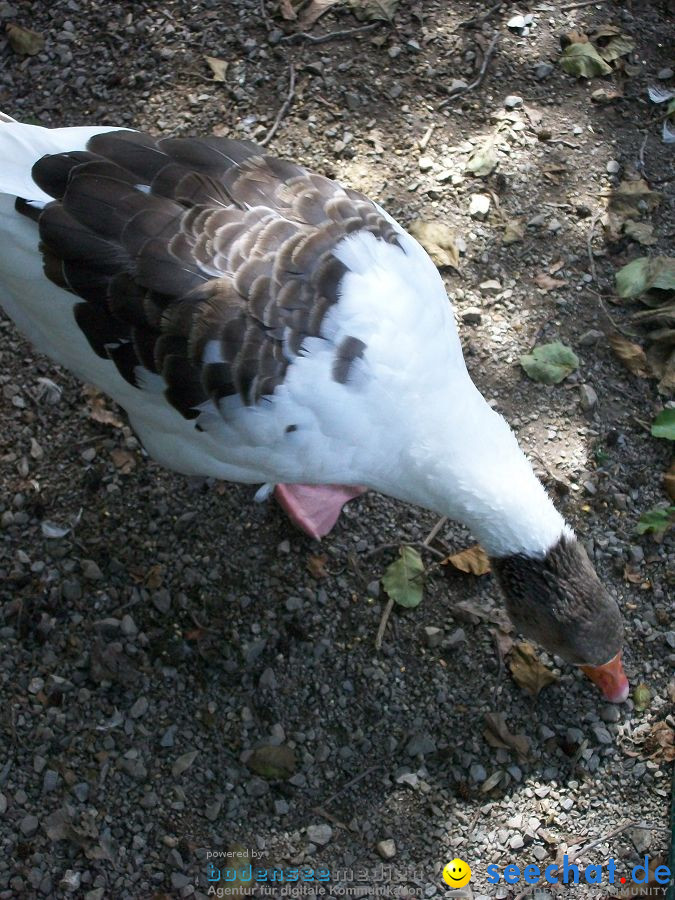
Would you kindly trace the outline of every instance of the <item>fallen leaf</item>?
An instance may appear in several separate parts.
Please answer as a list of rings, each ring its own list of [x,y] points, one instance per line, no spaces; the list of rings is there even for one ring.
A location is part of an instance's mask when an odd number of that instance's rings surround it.
[[[340,0],[313,0],[303,11],[300,16],[298,24],[301,29],[310,29],[318,19]]]
[[[181,775],[191,767],[199,753],[199,750],[193,750],[185,753],[176,758],[171,769],[171,773],[173,777],[177,777]]]
[[[382,584],[389,597],[398,604],[406,608],[414,608],[421,602],[423,594],[423,584],[422,579],[424,567],[420,554],[413,548],[406,546],[400,548],[400,558],[390,565],[382,578]]]
[[[255,773],[269,780],[287,779],[295,773],[297,766],[296,755],[293,749],[285,745],[265,745],[254,749],[246,759],[246,766]]]
[[[355,15],[359,20],[376,21],[383,20],[388,21],[392,20],[398,6],[399,0],[350,0],[350,5]]]
[[[627,35],[621,33],[611,36],[608,42],[603,47],[596,44],[599,55],[608,63],[618,59],[623,56],[627,55],[633,51],[635,47],[634,41]]]
[[[37,55],[44,48],[45,40],[43,35],[35,31],[30,30],[13,23],[7,23],[6,30],[10,45],[17,54],[29,56]]]
[[[491,571],[490,561],[486,553],[480,545],[475,545],[464,550],[449,556],[444,560],[442,564],[449,563],[457,569],[465,573],[480,576],[487,574]]]
[[[654,233],[654,226],[648,223],[638,222],[631,220],[627,220],[624,225],[623,230],[624,234],[644,246],[654,246],[658,241]]]
[[[225,82],[229,63],[221,59],[209,56],[205,56],[204,58],[213,73],[213,82]]]
[[[672,525],[675,517],[675,506],[657,506],[646,511],[641,515],[636,527],[636,531],[638,535],[651,534],[657,538],[664,534]]]
[[[576,77],[590,78],[611,73],[612,69],[598,53],[594,46],[589,42],[582,43],[576,42],[570,44],[561,55],[560,64],[566,73]]]
[[[624,580],[632,584],[640,584],[644,581],[642,574],[632,569],[627,565],[625,565],[623,571],[623,576]]]
[[[675,462],[672,462],[667,472],[664,473],[663,480],[664,489],[671,500],[675,501]]]
[[[660,195],[656,192],[651,190],[643,178],[632,180],[623,180],[610,195],[608,206],[616,213],[622,216],[636,218],[643,212],[656,208],[660,202]]]
[[[578,368],[579,359],[571,349],[560,342],[557,341],[535,347],[532,353],[520,357],[520,363],[527,375],[535,381],[546,384],[556,384],[562,381],[570,374]]]
[[[668,440],[675,441],[675,408],[669,408],[662,410],[653,421],[651,427],[651,432],[652,436]]]
[[[105,396],[96,388],[90,385],[84,385],[82,391],[87,401],[89,417],[93,420],[102,424],[108,424],[118,428],[123,428],[123,423],[114,413],[107,409]]]
[[[675,730],[665,721],[660,721],[653,724],[644,744],[644,748],[651,758],[655,758],[663,762],[667,763],[675,761]]]
[[[538,287],[547,292],[567,285],[569,283],[565,280],[552,278],[546,271],[538,274],[533,278]]]
[[[521,241],[523,240],[525,233],[525,224],[519,219],[514,219],[507,221],[502,238],[504,244],[510,244]]]
[[[651,369],[656,377],[660,379],[657,388],[661,394],[670,395],[675,391],[675,329],[659,329],[649,333],[648,338],[652,343],[647,352],[647,356]]]
[[[652,693],[648,686],[644,682],[640,682],[633,690],[633,698],[634,706],[637,711],[644,711],[651,705]]]
[[[142,580],[144,581],[146,587],[150,590],[157,590],[162,586],[164,578],[164,568],[159,564],[153,564],[148,570]]]
[[[324,554],[313,556],[309,556],[307,560],[307,568],[311,575],[316,579],[325,578],[328,574],[328,573],[325,567],[328,560],[328,557]]]
[[[497,166],[498,161],[494,144],[494,139],[490,138],[482,145],[474,149],[469,156],[465,165],[465,170],[479,177],[485,177],[492,173]]]
[[[490,713],[485,714],[485,721],[486,727],[482,733],[486,741],[491,747],[498,748],[512,749],[516,751],[520,757],[527,758],[530,743],[528,737],[524,735],[514,735],[509,730],[502,713]]]
[[[623,298],[630,298],[637,297],[654,288],[665,290],[675,290],[675,259],[667,257],[640,257],[622,267],[615,275],[618,295]]]
[[[517,684],[533,696],[537,696],[543,688],[557,681],[557,677],[546,667],[540,662],[532,645],[527,642],[519,642],[513,647],[509,660],[509,667],[512,675]]]
[[[408,232],[422,245],[436,265],[440,267],[449,266],[459,270],[459,251],[455,243],[453,229],[441,222],[430,222],[422,220],[417,220],[409,226]]]
[[[136,467],[136,456],[131,452],[122,448],[114,448],[111,452],[111,459],[116,468],[120,470],[122,474],[128,474]]]
[[[646,378],[650,376],[650,367],[644,350],[639,344],[632,342],[617,334],[608,336],[608,341],[616,356],[631,373],[639,377]]]

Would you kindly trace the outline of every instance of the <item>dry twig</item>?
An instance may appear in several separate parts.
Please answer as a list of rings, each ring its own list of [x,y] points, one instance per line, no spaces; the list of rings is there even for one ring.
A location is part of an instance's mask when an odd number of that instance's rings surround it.
[[[378,21],[370,24],[349,29],[341,30],[315,36],[307,32],[298,32],[281,38],[281,42],[296,43],[303,41],[314,44],[321,44],[333,40],[349,38],[357,34],[369,32],[377,28],[382,23]]]
[[[391,613],[394,605],[394,600],[390,597],[388,599],[379,624],[375,640],[375,647],[378,652],[381,648],[384,634]]]
[[[479,87],[482,83],[486,75],[490,60],[493,54],[499,38],[499,33],[495,33],[488,47],[485,52],[482,65],[478,75],[476,79],[468,85],[455,91],[452,95],[440,103],[439,108],[440,110],[456,99]]]
[[[275,135],[281,122],[291,105],[295,95],[295,70],[292,62],[289,66],[289,89],[285,100],[278,112],[274,122],[265,137],[257,142],[262,146],[267,146]]]
[[[576,2],[569,4],[560,7],[560,12],[564,12],[593,5],[607,2],[607,0],[581,0],[581,2]]]
[[[587,250],[592,279],[593,283],[597,283],[597,272],[596,270],[592,247],[592,243],[596,226],[601,217],[600,213],[593,218],[587,239]]]
[[[342,794],[350,788],[368,776],[382,767],[382,764],[376,764],[371,766],[363,772],[353,778],[340,788],[340,789],[330,796],[324,802],[324,806],[330,804]]]
[[[502,2],[498,2],[484,13],[478,16],[472,17],[472,18],[461,23],[459,27],[465,28],[468,27],[474,27],[483,23],[502,6]]]

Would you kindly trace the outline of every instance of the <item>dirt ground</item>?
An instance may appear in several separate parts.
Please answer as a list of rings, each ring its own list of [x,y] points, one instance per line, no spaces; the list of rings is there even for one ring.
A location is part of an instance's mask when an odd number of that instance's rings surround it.
[[[673,252],[673,148],[661,142],[661,109],[648,101],[647,85],[672,86],[673,9],[663,2],[604,2],[568,10],[559,2],[483,4],[468,1],[399,3],[392,23],[359,21],[343,3],[303,32],[270,0],[170,0],[147,3],[0,1],[0,20],[30,27],[46,38],[36,56],[19,56],[0,34],[0,109],[20,119],[46,125],[117,124],[176,134],[211,133],[262,140],[282,112],[268,148],[367,192],[405,225],[419,219],[450,225],[461,253],[459,270],[444,269],[472,376],[486,396],[505,415],[626,613],[626,672],[648,695],[609,707],[579,673],[538,651],[555,680],[533,698],[510,676],[511,655],[495,581],[436,565],[429,574],[421,606],[392,615],[379,652],[374,642],[385,601],[379,579],[401,544],[421,542],[436,523],[433,515],[370,493],[349,505],[334,532],[319,544],[296,532],[274,504],[254,504],[251,486],[191,483],[148,462],[120,413],[30,348],[5,318],[0,321],[0,898],[54,897],[121,898],[203,897],[229,884],[246,895],[246,865],[316,870],[301,896],[315,897],[321,868],[332,872],[324,895],[438,897],[451,895],[440,873],[454,856],[468,861],[474,874],[462,896],[515,898],[529,887],[488,883],[487,864],[544,867],[576,852],[580,866],[616,861],[618,875],[668,854],[671,769],[655,735],[668,739],[674,697],[673,540],[635,534],[640,514],[666,500],[661,477],[672,461],[668,442],[650,437],[649,424],[665,402],[653,380],[632,374],[611,351],[607,335],[622,333],[645,343],[633,302],[615,303],[614,272],[635,257]],[[609,23],[634,40],[628,72],[579,81],[561,70],[559,34]],[[645,249],[626,236],[609,242],[601,218],[612,188],[641,174],[661,200],[649,215],[658,243]],[[548,340],[560,340],[578,353],[580,368],[559,386],[544,386],[526,378],[518,356]],[[498,127],[496,171],[482,179],[465,171],[467,159]],[[471,535],[448,522],[431,545],[443,554],[470,546]],[[605,898],[627,888],[605,884],[574,887],[574,896]],[[504,716],[507,741],[485,736],[489,714]],[[469,215],[472,194],[490,197],[486,219]],[[516,12],[534,16],[529,34],[506,28]],[[205,55],[227,63],[223,82],[214,82]],[[504,243],[505,225],[521,221],[522,240]],[[528,738],[523,753],[508,747],[512,734]],[[221,870],[221,882],[208,882],[208,861]],[[239,866],[238,883],[226,882],[226,870]],[[539,899],[565,891],[548,885]],[[53,529],[78,523],[63,537]]]

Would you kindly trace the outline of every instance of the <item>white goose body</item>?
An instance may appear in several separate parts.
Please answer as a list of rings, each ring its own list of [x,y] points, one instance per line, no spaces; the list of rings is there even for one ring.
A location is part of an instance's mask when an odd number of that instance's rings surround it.
[[[253,483],[360,484],[466,522],[490,552],[497,555],[520,552],[544,554],[567,529],[541,486],[504,420],[489,407],[467,374],[448,298],[437,270],[421,246],[387,216],[399,237],[395,245],[361,229],[336,240],[333,253],[346,267],[339,285],[339,298],[322,320],[320,336],[304,336],[301,353],[292,356],[284,378],[271,394],[250,405],[237,395],[201,403],[197,419],[187,419],[165,399],[163,378],[139,366],[136,387],[123,378],[112,361],[95,354],[73,314],[80,298],[45,277],[35,222],[14,207],[16,196],[40,206],[53,200],[31,179],[31,166],[45,155],[85,150],[91,137],[114,129],[72,128],[50,130],[11,122],[0,125],[0,303],[33,344],[82,379],[100,387],[126,410],[132,425],[149,454],[160,463],[179,472]],[[334,380],[335,351],[348,336],[364,343],[364,355],[353,360],[345,383]],[[220,361],[216,334],[203,351],[209,361]]]
[[[503,418],[490,408],[469,377],[442,279],[422,247],[372,201],[298,165],[268,156],[253,144],[222,139],[158,139],[132,131],[103,128],[46,129],[17,123],[0,114],[0,303],[26,336],[42,351],[119,402],[150,456],[175,471],[241,482],[277,484],[277,496],[295,521],[315,536],[328,531],[353,485],[363,485],[466,523],[488,551],[516,628],[590,674],[610,700],[623,701],[629,690],[621,665],[622,624],[618,607],[600,583],[584,551],[545,492]]]

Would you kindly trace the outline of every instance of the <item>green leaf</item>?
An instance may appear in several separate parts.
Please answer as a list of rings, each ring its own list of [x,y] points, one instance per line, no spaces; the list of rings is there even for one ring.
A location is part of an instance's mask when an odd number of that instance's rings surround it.
[[[663,410],[654,420],[651,427],[651,434],[655,437],[675,441],[675,408],[669,408]]]
[[[616,274],[616,285],[619,296],[623,298],[635,298],[653,288],[658,288],[664,290],[675,290],[675,259],[667,257],[641,257],[622,267]]]
[[[423,592],[422,576],[424,571],[424,566],[420,554],[413,548],[405,546],[400,549],[400,558],[388,567],[382,579],[383,587],[393,601],[406,608],[413,608],[418,606],[422,600]]]
[[[607,44],[599,49],[600,56],[608,63],[632,52],[635,46],[634,41],[629,36],[622,34],[612,36]]]
[[[561,382],[570,374],[578,368],[579,360],[575,353],[568,347],[557,341],[536,347],[531,354],[526,354],[520,358],[520,363],[527,375],[535,381],[546,384],[555,384]]]
[[[650,707],[652,697],[651,691],[648,686],[644,682],[640,682],[635,688],[633,692],[633,698],[634,706],[637,711],[643,711]]]
[[[591,78],[595,76],[608,74],[612,72],[611,67],[605,62],[591,43],[571,43],[565,50],[560,59],[560,63],[565,72],[576,77]]]
[[[667,507],[655,507],[643,513],[638,522],[636,528],[637,533],[641,535],[649,533],[658,534],[663,534],[672,524],[673,517],[675,514],[675,506]]]

